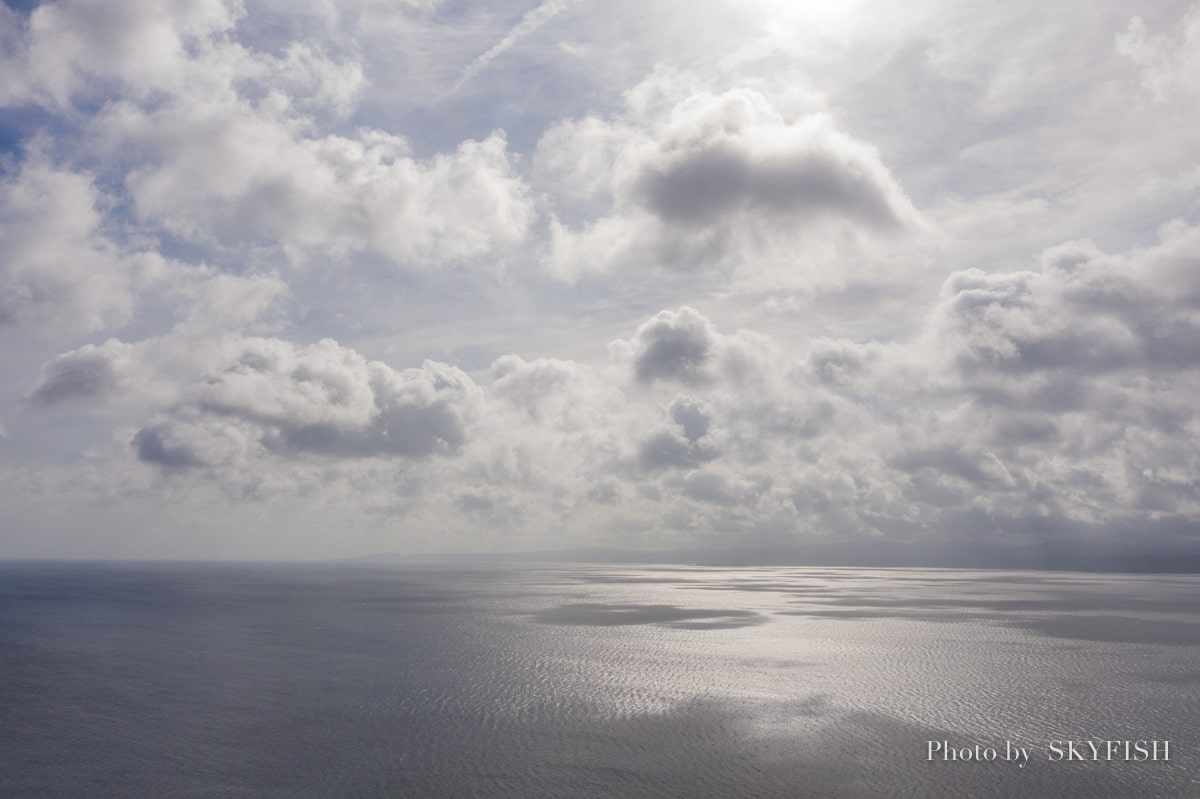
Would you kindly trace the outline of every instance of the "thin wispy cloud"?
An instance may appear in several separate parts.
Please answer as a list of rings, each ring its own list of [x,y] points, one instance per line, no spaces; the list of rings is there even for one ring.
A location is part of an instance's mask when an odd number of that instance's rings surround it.
[[[495,59],[515,46],[523,39],[534,33],[549,21],[578,4],[581,0],[547,0],[524,14],[518,24],[514,27],[498,42],[468,64],[446,96],[450,96],[456,93],[465,85],[485,70]]]

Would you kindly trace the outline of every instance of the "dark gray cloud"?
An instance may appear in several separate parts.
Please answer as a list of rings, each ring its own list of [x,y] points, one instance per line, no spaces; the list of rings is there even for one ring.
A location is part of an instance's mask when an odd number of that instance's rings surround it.
[[[192,390],[190,400],[165,417],[140,430],[132,442],[142,460],[176,466],[209,463],[245,454],[245,446],[235,451],[214,445],[214,440],[243,440],[272,453],[303,452],[334,457],[389,457],[422,458],[438,453],[453,454],[465,444],[481,395],[469,377],[456,368],[428,361],[419,368],[396,371],[379,362],[368,362],[357,353],[327,339],[305,349],[275,339],[248,339],[239,357],[208,376]]]
[[[155,464],[168,469],[176,469],[204,465],[200,455],[193,447],[189,446],[189,442],[178,434],[178,430],[166,422],[147,426],[138,431],[130,442],[138,458],[145,462]]]
[[[753,332],[740,330],[732,334],[721,333],[709,320],[693,308],[683,306],[674,310],[663,310],[637,328],[631,339],[613,343],[617,356],[630,358],[633,377],[638,383],[649,385],[659,381],[672,381],[688,386],[715,386],[730,380],[754,381],[760,379],[773,370],[787,367],[787,363],[776,360],[770,340]]]
[[[690,308],[683,308],[676,312],[664,311],[638,329],[634,339],[635,354],[634,373],[638,381],[651,382],[661,379],[674,379],[686,384],[706,382],[707,378],[706,370],[713,356],[715,340],[715,330],[705,318]]]
[[[709,442],[690,440],[674,431],[665,430],[657,432],[642,442],[638,452],[638,462],[641,467],[648,470],[672,468],[691,468],[720,457],[720,451]]]
[[[666,409],[666,417],[671,424],[654,432],[642,441],[638,450],[638,464],[642,469],[650,470],[694,468],[721,457],[720,445],[709,434],[713,424],[713,409],[704,402],[693,397],[677,396]]]
[[[30,402],[39,406],[50,406],[65,402],[101,399],[117,391],[128,378],[130,345],[111,340],[100,346],[86,345],[81,348],[58,356],[44,365],[37,383],[27,397]]]
[[[840,215],[880,229],[899,226],[900,219],[878,177],[835,150],[808,149],[802,133],[796,133],[793,149],[777,153],[759,153],[750,147],[721,140],[645,167],[636,187],[650,211],[667,220],[692,225],[708,225],[730,213],[748,211],[784,215],[801,224],[806,218],[830,214]]]
[[[1003,472],[994,468],[996,463],[987,461],[987,455],[974,449],[959,449],[952,446],[945,446],[934,449],[910,450],[891,460],[891,465],[903,472],[911,473],[926,469],[953,475],[979,488],[991,488],[1008,486],[1012,479],[1006,480]]]
[[[665,481],[665,485],[693,500],[722,506],[735,507],[754,500],[764,486],[755,486],[748,483],[739,483],[721,474],[708,471],[695,471],[688,474],[669,478]]]
[[[1057,373],[1100,375],[1108,372],[1187,369],[1200,365],[1200,295],[1193,294],[1184,272],[1200,268],[1200,261],[1188,252],[1200,239],[1193,231],[1184,231],[1158,249],[1134,258],[1107,256],[1088,242],[1075,242],[1051,250],[1043,257],[1040,271],[985,273],[977,269],[956,273],[944,284],[942,302],[934,314],[955,350],[958,368],[966,375]]]
[[[606,187],[611,211],[574,230],[554,219],[554,245],[547,265],[563,278],[621,263],[646,264],[692,272],[731,267],[745,273],[797,266],[797,253],[849,238],[862,239],[923,229],[921,217],[873,148],[838,129],[828,115],[819,112],[785,116],[764,94],[744,86],[719,93],[686,93],[658,120],[642,119],[630,108],[629,119],[603,120],[592,118],[562,122],[546,134],[539,145],[536,173],[555,183],[555,193],[568,199],[567,214],[573,197],[586,207]]]
[[[679,396],[674,399],[667,410],[670,417],[681,429],[685,438],[689,441],[693,442],[707,435],[712,424],[712,410],[704,402],[691,397]]]
[[[733,215],[750,214],[760,220],[773,218],[793,226],[828,216],[840,217],[874,229],[897,228],[915,220],[915,211],[872,148],[836,129],[830,117],[815,113],[788,120],[762,95],[746,88],[718,94],[699,93],[678,104],[652,147],[645,147],[633,157],[632,194],[653,213],[669,223],[696,226],[723,224]]]
[[[461,494],[456,498],[456,503],[460,509],[470,513],[487,513],[494,509],[494,502],[490,499],[486,497],[474,494]]]

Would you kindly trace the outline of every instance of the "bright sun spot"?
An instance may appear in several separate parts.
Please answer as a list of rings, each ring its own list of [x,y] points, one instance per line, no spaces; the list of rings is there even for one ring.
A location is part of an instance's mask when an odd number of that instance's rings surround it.
[[[763,9],[767,33],[777,36],[789,36],[801,38],[840,39],[847,37],[862,20],[861,12],[866,4],[864,0],[781,0],[759,0],[759,6]]]

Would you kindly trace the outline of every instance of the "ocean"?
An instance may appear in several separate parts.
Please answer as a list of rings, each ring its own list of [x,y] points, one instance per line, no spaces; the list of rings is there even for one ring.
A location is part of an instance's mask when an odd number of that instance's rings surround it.
[[[1079,797],[1200,797],[1200,576],[971,571],[935,569],[739,568],[579,565],[421,568],[371,564],[247,564],[0,563],[0,797],[427,797],[596,798]]]

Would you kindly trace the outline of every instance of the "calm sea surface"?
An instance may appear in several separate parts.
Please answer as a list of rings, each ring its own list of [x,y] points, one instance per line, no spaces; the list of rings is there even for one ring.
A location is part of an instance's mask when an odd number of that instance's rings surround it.
[[[814,568],[737,569],[585,566],[435,570],[377,566],[96,565],[0,563],[0,797],[537,797],[640,799],[668,797],[1200,797],[1200,577]],[[1167,761],[1050,762],[1055,741],[1170,740]],[[998,750],[996,762],[928,761],[929,741]],[[1032,752],[1026,768],[1005,759],[1006,741]]]

